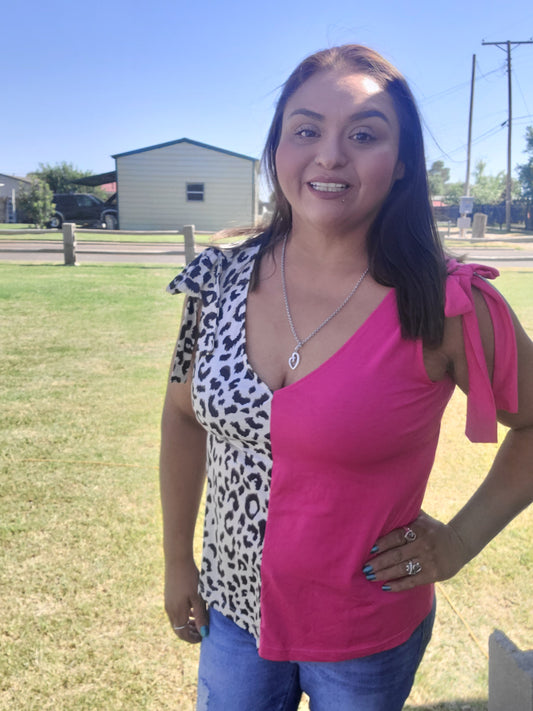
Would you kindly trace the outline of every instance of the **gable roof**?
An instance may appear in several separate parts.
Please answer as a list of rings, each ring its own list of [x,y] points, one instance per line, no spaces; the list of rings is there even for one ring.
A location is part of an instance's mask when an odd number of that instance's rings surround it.
[[[31,180],[27,178],[24,178],[7,174],[0,173],[0,178],[6,178],[18,181],[28,183],[26,184],[31,184]]]
[[[171,146],[181,143],[188,143],[200,147],[219,152],[228,155],[256,162],[258,159],[249,156],[224,149],[197,141],[186,138],[182,138],[177,140],[151,146],[139,149],[112,155],[111,157],[115,159],[131,155]]]

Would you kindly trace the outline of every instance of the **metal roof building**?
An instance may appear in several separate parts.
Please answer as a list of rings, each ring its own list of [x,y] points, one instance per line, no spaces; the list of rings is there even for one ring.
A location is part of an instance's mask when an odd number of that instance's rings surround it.
[[[200,231],[216,231],[227,227],[248,226],[256,223],[258,210],[258,181],[259,161],[254,158],[189,139],[182,139],[114,155],[116,166],[120,229],[125,230],[181,230],[184,224],[192,224]]]

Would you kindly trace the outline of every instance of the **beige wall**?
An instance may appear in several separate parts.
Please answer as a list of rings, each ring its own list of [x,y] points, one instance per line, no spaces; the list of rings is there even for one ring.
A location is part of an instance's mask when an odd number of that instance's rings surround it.
[[[23,180],[15,177],[3,174],[0,174],[0,198],[11,198],[13,188],[18,196],[21,192],[29,189],[31,185],[31,181],[27,180]]]
[[[124,230],[131,229],[180,229],[186,224],[194,224],[197,230],[212,230],[252,224],[257,211],[257,176],[253,174],[259,163],[185,142],[181,142],[117,158],[120,228]],[[204,183],[204,201],[186,201],[186,183]]]
[[[31,185],[30,181],[3,174],[0,174],[0,222],[4,223],[6,219],[6,201],[12,199],[13,191],[15,191],[15,202],[20,194],[29,189]]]

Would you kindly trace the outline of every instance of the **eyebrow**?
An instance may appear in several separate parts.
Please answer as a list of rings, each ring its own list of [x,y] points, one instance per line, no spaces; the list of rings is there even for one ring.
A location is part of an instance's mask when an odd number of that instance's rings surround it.
[[[376,117],[381,119],[389,125],[390,121],[384,113],[378,110],[366,110],[364,111],[356,112],[349,117],[349,121],[355,121],[368,118]],[[295,115],[303,115],[318,121],[325,121],[325,116],[321,114],[305,108],[300,108],[291,112],[289,118]]]

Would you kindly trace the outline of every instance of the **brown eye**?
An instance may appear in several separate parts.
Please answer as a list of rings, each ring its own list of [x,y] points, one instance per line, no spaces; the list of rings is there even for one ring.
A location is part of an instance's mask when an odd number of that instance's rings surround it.
[[[375,139],[373,135],[367,131],[363,130],[359,130],[352,135],[353,140],[358,143],[365,144],[373,142]]]
[[[301,128],[295,131],[295,135],[296,135],[303,138],[313,138],[317,136],[317,132],[313,129],[309,128]]]

